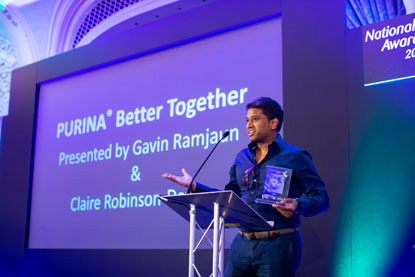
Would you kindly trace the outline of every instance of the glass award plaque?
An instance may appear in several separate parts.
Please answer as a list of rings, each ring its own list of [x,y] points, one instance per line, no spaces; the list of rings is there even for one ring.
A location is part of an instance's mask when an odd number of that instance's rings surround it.
[[[268,165],[266,171],[266,175],[262,194],[260,198],[255,199],[255,203],[270,204],[270,205],[280,203],[284,198],[288,197],[288,193],[289,191],[292,174],[292,169],[285,168],[273,166]]]

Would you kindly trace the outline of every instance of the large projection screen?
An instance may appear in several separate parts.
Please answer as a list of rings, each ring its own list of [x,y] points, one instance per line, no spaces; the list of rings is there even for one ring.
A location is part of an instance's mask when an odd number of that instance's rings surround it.
[[[249,143],[245,130],[245,105],[259,96],[271,96],[282,104],[282,68],[281,17],[273,18],[230,30],[141,56],[66,77],[48,81],[39,85],[34,151],[28,242],[28,248],[95,249],[188,249],[188,224],[171,210],[157,199],[157,195],[184,193],[185,189],[160,177],[165,172],[180,174],[183,167],[193,175],[225,130],[230,130],[230,136],[222,142],[196,180],[215,188],[223,188],[228,181],[228,171],[237,153]]]

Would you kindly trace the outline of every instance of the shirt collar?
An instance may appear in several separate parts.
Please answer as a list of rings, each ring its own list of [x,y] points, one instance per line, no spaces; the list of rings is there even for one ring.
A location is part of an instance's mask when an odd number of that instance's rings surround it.
[[[282,149],[283,144],[284,142],[281,135],[279,133],[278,135],[270,145],[272,147],[276,147],[278,149]],[[257,143],[255,142],[250,142],[252,143],[248,144],[248,148],[252,153],[257,147]],[[273,148],[269,148],[269,150],[271,149]]]

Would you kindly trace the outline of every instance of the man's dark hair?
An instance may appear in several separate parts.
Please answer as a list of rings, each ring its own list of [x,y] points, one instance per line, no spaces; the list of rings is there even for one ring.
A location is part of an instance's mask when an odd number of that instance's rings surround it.
[[[284,115],[283,111],[279,103],[271,98],[269,97],[260,97],[251,102],[246,105],[246,109],[248,110],[252,108],[256,108],[261,109],[264,115],[266,115],[269,120],[271,120],[275,118],[277,118],[279,122],[276,130],[279,132],[282,126]]]

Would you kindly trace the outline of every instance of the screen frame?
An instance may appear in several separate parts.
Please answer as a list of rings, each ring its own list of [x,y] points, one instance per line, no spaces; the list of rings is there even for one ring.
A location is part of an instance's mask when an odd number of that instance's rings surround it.
[[[167,49],[183,45],[188,43],[217,35],[265,21],[281,17],[281,11],[271,11],[271,13],[252,19],[241,22],[231,20],[228,22],[214,25],[202,31],[198,30],[192,30],[188,31],[185,37],[178,35],[164,43],[160,42],[149,46],[143,45],[139,51],[134,51],[131,54],[132,47],[126,47],[129,49],[121,49],[121,51],[107,57],[95,57],[92,53],[103,48],[107,49],[111,47],[115,48],[122,47],[123,41],[130,39],[130,33],[136,30],[129,30],[125,32],[101,41],[68,52],[34,64],[37,70],[35,87],[35,91],[33,99],[33,110],[30,159],[29,180],[28,184],[26,216],[24,243],[24,248],[29,251],[44,250],[50,251],[57,249],[43,248],[29,248],[30,212],[31,204],[34,157],[36,138],[35,139],[36,131],[38,104],[40,88],[43,84],[66,78],[104,67],[110,66],[128,60],[133,59]],[[74,250],[86,250],[101,251],[98,249],[85,248],[79,249]],[[149,251],[145,249],[133,249],[133,251]],[[118,36],[122,38],[118,40],[111,40]],[[124,250],[122,249],[108,249],[111,251]],[[60,66],[56,71],[56,61]],[[64,248],[61,250],[72,250],[74,249]],[[141,44],[136,39],[134,43]],[[71,63],[67,63],[70,59]],[[75,59],[75,63],[71,62]]]

